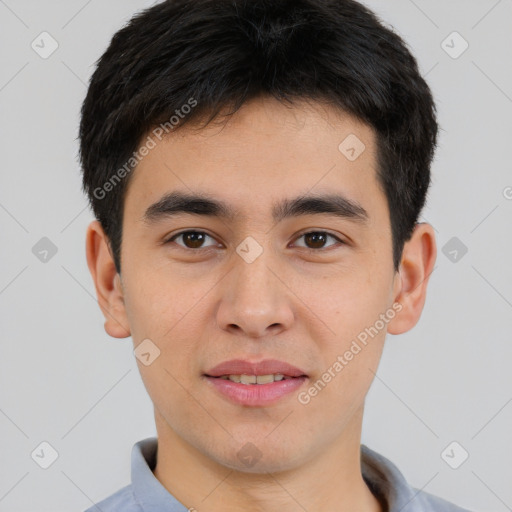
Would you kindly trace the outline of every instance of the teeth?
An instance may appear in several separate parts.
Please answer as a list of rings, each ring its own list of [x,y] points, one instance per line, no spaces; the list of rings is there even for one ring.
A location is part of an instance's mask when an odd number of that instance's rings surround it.
[[[242,374],[240,375],[227,375],[218,377],[225,380],[230,380],[233,382],[245,384],[266,384],[285,379],[291,378],[293,377],[286,377],[282,374],[275,374],[263,375],[259,376]]]
[[[269,383],[274,382],[274,375],[270,374],[271,375],[267,375],[257,376],[256,379],[257,384],[265,384]]]
[[[254,375],[247,375],[243,374],[241,375],[240,376],[240,382],[243,384],[256,384],[257,382],[257,377]]]

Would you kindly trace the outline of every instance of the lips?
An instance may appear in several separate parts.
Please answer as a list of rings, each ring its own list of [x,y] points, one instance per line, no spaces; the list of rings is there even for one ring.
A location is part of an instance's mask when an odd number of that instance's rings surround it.
[[[268,407],[286,399],[290,400],[293,393],[305,385],[309,378],[305,371],[286,362],[273,359],[265,360],[255,363],[244,360],[236,359],[226,361],[208,370],[204,375],[205,383],[219,396],[238,406],[251,407]]]
[[[273,359],[269,359],[254,363],[245,360],[237,359],[227,361],[223,362],[205,372],[205,375],[209,377],[220,377],[230,375],[251,375],[260,376],[274,374],[281,374],[287,377],[308,377],[305,371],[286,362]]]

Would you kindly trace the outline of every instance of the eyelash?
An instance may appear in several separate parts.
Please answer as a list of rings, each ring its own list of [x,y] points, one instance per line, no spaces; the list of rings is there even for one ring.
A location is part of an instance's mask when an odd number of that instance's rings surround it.
[[[345,242],[333,234],[326,231],[306,231],[298,236],[296,240],[301,238],[309,234],[317,234],[326,235],[336,240],[339,244],[343,245],[347,244]],[[203,234],[213,239],[215,238],[203,231],[195,230],[187,230],[178,233],[174,235],[170,238],[163,242],[164,245],[172,242],[176,239],[182,235],[191,233],[198,234]],[[180,248],[189,251],[199,252],[199,251],[211,249],[213,246],[201,247],[196,249],[190,248],[177,244]],[[334,246],[335,244],[331,245],[326,248],[320,248],[316,249],[303,246],[300,248],[309,252],[317,252],[324,251]]]

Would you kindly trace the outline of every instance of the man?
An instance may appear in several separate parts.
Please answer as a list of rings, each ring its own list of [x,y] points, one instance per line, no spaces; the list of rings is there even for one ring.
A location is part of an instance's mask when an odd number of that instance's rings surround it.
[[[463,510],[429,494],[414,490],[391,462],[360,443],[364,401],[378,366],[386,334],[408,332],[419,321],[437,251],[433,228],[417,221],[426,198],[438,128],[431,94],[404,42],[364,7],[353,0],[175,0],[158,4],[138,14],[116,35],[99,61],[82,108],[80,147],[84,185],[96,217],[87,231],[87,258],[108,334],[119,339],[131,336],[143,382],[152,400],[158,437],[137,442],[132,451],[132,483],[88,510],[111,511],[186,511],[435,512]]]

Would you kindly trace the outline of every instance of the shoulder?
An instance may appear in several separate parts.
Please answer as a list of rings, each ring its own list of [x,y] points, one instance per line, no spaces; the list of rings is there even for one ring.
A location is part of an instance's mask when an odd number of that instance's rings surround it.
[[[125,486],[110,496],[92,506],[84,512],[143,512],[143,510],[134,497],[132,485]]]
[[[374,494],[382,499],[386,504],[389,512],[471,512],[439,497],[413,487],[409,485],[404,476],[393,462],[364,445],[361,445],[361,461],[363,477]]]
[[[423,507],[420,509],[426,512],[472,512],[467,509],[458,506],[439,497],[423,491],[419,491],[413,488],[416,493],[415,502]]]

